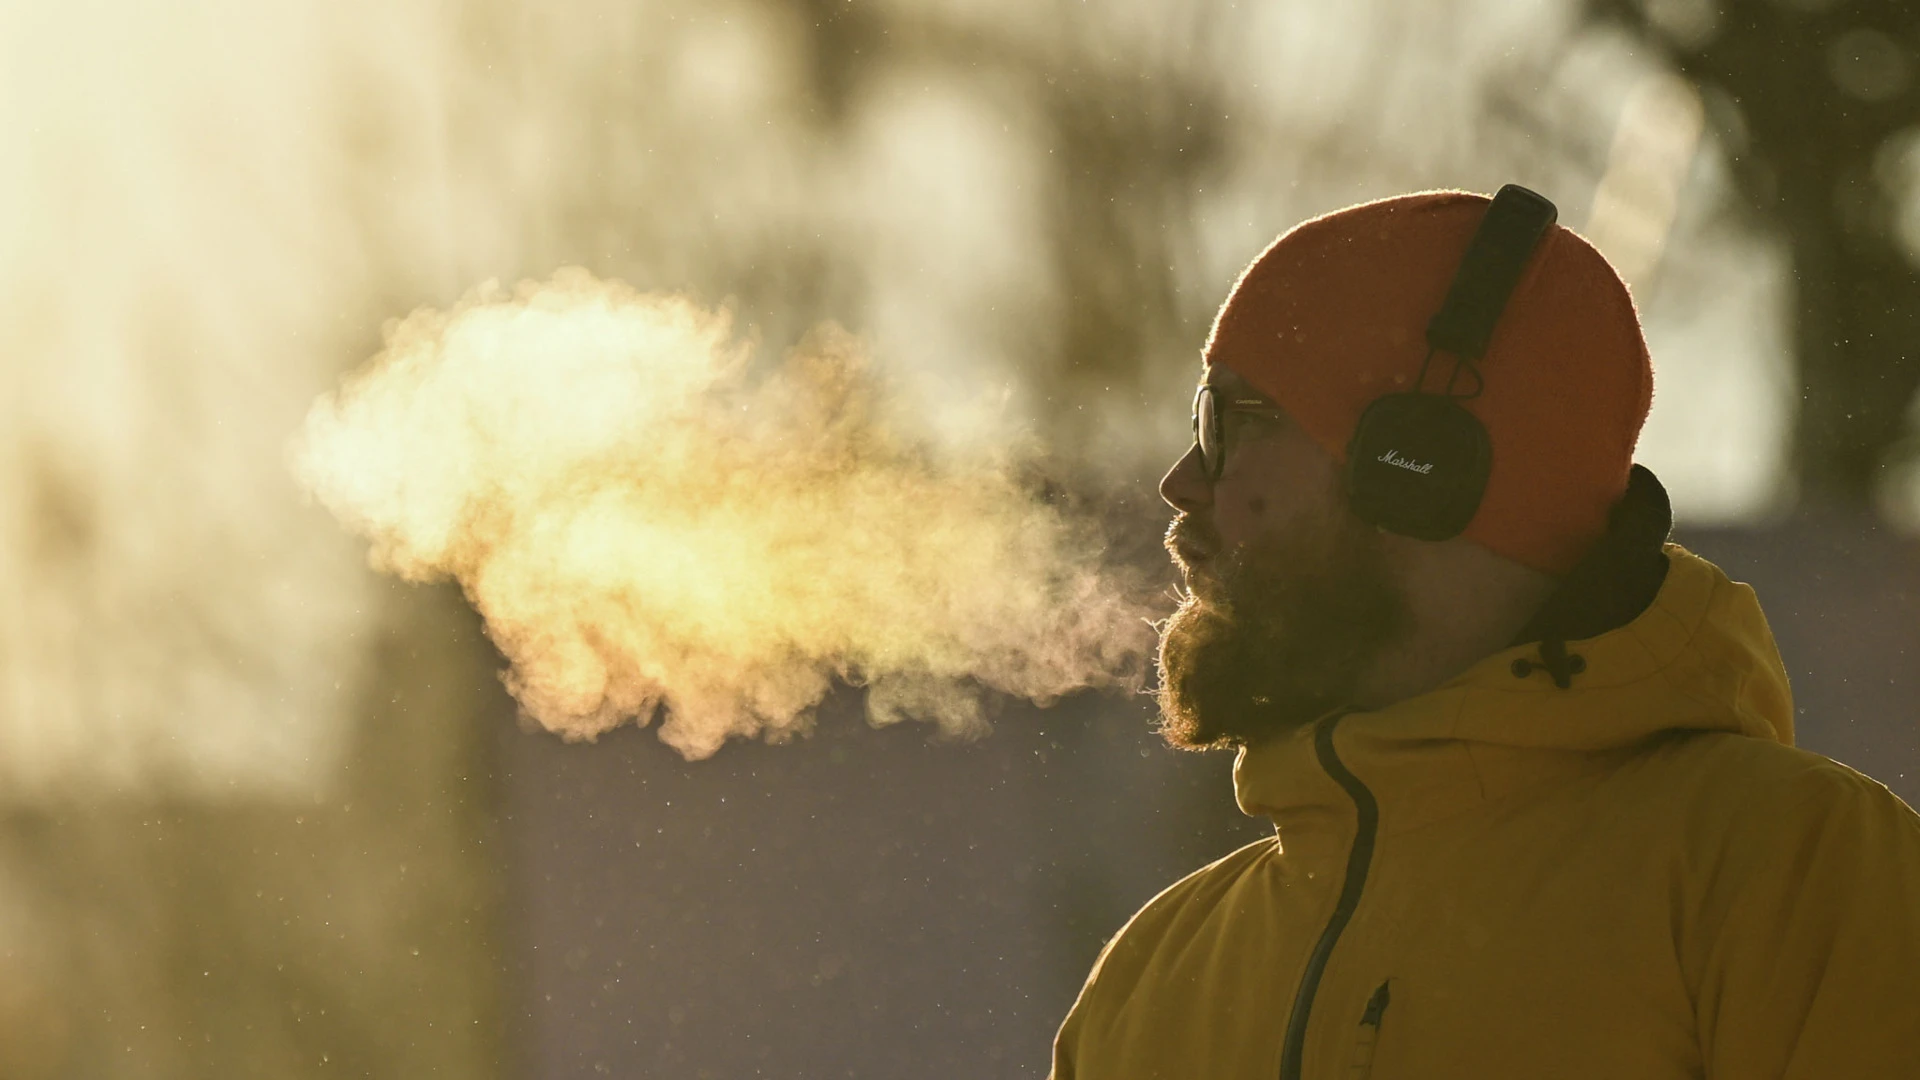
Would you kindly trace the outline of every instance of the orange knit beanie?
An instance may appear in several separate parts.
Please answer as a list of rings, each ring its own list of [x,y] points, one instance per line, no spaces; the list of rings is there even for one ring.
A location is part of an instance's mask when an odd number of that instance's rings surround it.
[[[1489,430],[1493,461],[1486,493],[1464,536],[1497,554],[1557,576],[1570,570],[1606,528],[1608,511],[1624,492],[1638,435],[1651,405],[1651,365],[1632,300],[1623,282],[1596,249],[1569,230],[1555,225],[1542,239],[1478,364],[1485,389],[1464,404]],[[1206,363],[1226,366],[1279,405],[1326,451],[1344,465],[1348,442],[1365,407],[1381,395],[1411,389],[1426,354],[1425,332],[1490,201],[1464,191],[1407,195],[1351,207],[1299,224],[1268,247],[1240,277],[1217,317],[1205,351]],[[1426,388],[1440,390],[1454,359],[1441,353]]]

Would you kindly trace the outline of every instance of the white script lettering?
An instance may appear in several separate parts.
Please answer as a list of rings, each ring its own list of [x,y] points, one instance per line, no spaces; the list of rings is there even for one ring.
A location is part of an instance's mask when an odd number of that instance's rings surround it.
[[[1433,463],[1419,463],[1398,454],[1397,450],[1390,449],[1385,453],[1379,456],[1376,460],[1408,471],[1425,475],[1430,474],[1433,468]]]

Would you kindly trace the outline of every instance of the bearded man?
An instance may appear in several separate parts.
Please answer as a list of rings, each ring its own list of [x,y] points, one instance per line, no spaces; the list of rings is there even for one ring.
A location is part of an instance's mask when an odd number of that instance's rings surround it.
[[[1462,192],[1413,195],[1350,208],[1297,226],[1258,256],[1231,291],[1206,344],[1193,447],[1167,474],[1160,491],[1177,513],[1167,539],[1189,591],[1162,634],[1162,732],[1178,748],[1233,747],[1240,808],[1273,821],[1276,835],[1235,852],[1156,896],[1106,947],[1055,1041],[1054,1080],[1576,1078],[1920,1077],[1920,818],[1877,782],[1792,745],[1794,711],[1784,670],[1753,591],[1671,542],[1666,492],[1631,456],[1652,395],[1649,358],[1629,293],[1603,257],[1521,188],[1495,202]],[[1497,210],[1532,198],[1533,225],[1493,236]]]

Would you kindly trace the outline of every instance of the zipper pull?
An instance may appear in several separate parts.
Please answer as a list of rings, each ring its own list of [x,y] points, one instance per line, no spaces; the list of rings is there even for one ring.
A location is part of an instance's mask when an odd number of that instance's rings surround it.
[[[1360,1025],[1373,1027],[1377,1031],[1390,1000],[1389,980],[1379,986],[1368,1001]]]
[[[1385,1011],[1390,1001],[1389,981],[1381,984],[1371,996],[1363,1012],[1348,1074],[1349,1080],[1367,1080],[1371,1076],[1373,1059]]]

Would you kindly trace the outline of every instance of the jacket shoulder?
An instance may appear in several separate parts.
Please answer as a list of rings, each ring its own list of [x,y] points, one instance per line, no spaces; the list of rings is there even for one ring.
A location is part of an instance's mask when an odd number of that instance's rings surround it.
[[[1789,821],[1854,806],[1865,812],[1913,818],[1913,811],[1882,784],[1848,766],[1817,753],[1763,739],[1726,732],[1695,732],[1675,737],[1654,754],[1688,779],[1675,789],[1694,792],[1695,800],[1761,827],[1786,825]]]
[[[1850,1075],[1894,1075],[1892,1063],[1920,1060],[1920,1012],[1911,1009],[1911,972],[1920,966],[1920,817],[1887,788],[1843,764],[1803,750],[1735,735],[1700,735],[1675,746],[1675,757],[1697,781],[1683,809],[1685,844],[1679,855],[1681,889],[1688,902],[1675,944],[1700,1018],[1700,1040],[1710,1075],[1797,1075],[1788,1062],[1849,1062],[1861,1067],[1839,1069]]]
[[[1692,732],[1662,739],[1639,759],[1644,772],[1632,785],[1635,798],[1647,800],[1640,821],[1657,821],[1694,930],[1709,940],[1740,905],[1776,905],[1783,911],[1795,909],[1794,896],[1818,899],[1863,887],[1879,897],[1910,887],[1920,866],[1920,816],[1883,785],[1845,765],[1818,754],[1771,741],[1724,732]]]
[[[1269,837],[1249,844],[1181,878],[1148,901],[1105,946],[1087,981],[1089,989],[1097,982],[1131,983],[1140,973],[1161,941],[1185,924],[1203,921],[1218,908],[1223,897],[1251,872],[1278,853],[1278,837]]]
[[[1178,952],[1179,941],[1205,932],[1207,923],[1231,906],[1231,895],[1239,884],[1259,875],[1259,870],[1278,850],[1277,836],[1252,843],[1180,879],[1147,902],[1104,947],[1054,1042],[1052,1080],[1068,1080],[1096,1067],[1087,1055],[1090,1050],[1104,1048],[1107,1055],[1127,1052],[1113,1049],[1116,1037],[1131,1027],[1124,1018],[1130,1004],[1137,1004],[1136,991],[1153,980],[1148,976],[1163,948]]]

